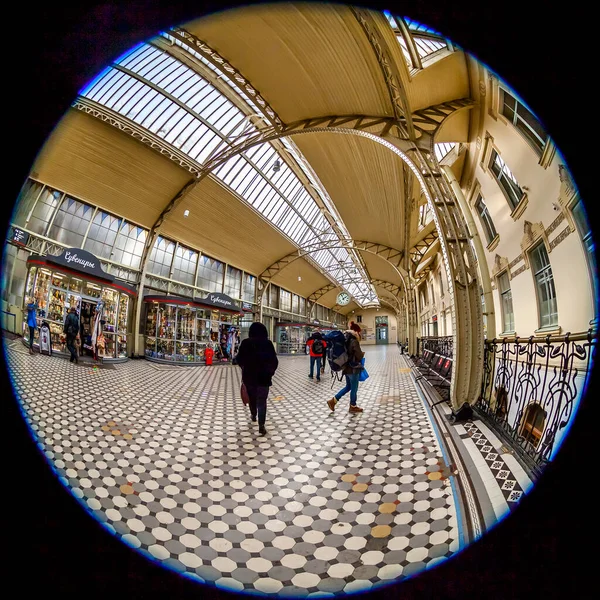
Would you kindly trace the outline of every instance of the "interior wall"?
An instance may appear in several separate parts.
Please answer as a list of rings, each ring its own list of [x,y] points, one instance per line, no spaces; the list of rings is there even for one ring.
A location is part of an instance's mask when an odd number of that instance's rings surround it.
[[[388,309],[380,308],[379,310],[374,309],[363,310],[359,309],[348,314],[348,327],[351,321],[355,321],[361,328],[361,345],[376,345],[375,333],[375,316],[388,316],[388,344],[397,344],[398,338],[398,326],[396,317],[394,313]],[[362,322],[357,321],[360,316]]]

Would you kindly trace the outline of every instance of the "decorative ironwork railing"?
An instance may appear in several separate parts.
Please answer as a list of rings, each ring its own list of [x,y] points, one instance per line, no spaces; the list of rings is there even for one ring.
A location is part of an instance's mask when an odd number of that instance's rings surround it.
[[[510,338],[486,340],[484,351],[484,372],[480,397],[474,407],[475,412],[520,456],[533,473],[539,475],[546,464],[552,460],[571,424],[576,413],[578,404],[588,386],[597,345],[597,332],[590,329],[587,333],[567,334],[562,336],[539,338],[532,336],[526,339]]]
[[[453,358],[453,336],[443,336],[441,337],[425,337],[417,338],[417,356],[421,356],[424,350],[429,350],[435,354],[444,356],[448,358]]]

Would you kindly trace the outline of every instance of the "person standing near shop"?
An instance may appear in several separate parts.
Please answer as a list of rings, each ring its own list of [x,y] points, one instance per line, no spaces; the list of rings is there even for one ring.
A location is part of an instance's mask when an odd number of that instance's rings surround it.
[[[310,363],[310,368],[308,377],[313,380],[314,376],[314,369],[316,363],[316,380],[321,381],[322,365],[324,358],[326,343],[319,331],[315,331],[309,338],[307,341],[307,346],[309,347]]]
[[[71,355],[70,362],[78,363],[78,353],[74,342],[79,334],[80,325],[78,316],[75,307],[71,306],[64,323],[63,331],[66,335],[66,345]]]
[[[327,402],[329,409],[333,412],[337,403],[344,395],[350,392],[350,401],[349,412],[354,413],[360,413],[364,410],[357,405],[357,394],[360,374],[363,367],[362,362],[364,355],[360,345],[360,335],[361,329],[358,324],[351,322],[350,329],[344,332],[346,340],[346,350],[348,359],[343,368],[342,372],[345,376],[346,380],[346,386]]]
[[[258,421],[260,435],[265,435],[267,431],[265,426],[269,388],[272,384],[272,378],[278,368],[278,361],[273,343],[269,339],[266,327],[261,322],[253,322],[249,329],[249,337],[242,341],[236,357],[236,362],[242,369],[242,382],[246,385],[252,421]]]
[[[37,326],[37,321],[36,317],[37,315],[38,305],[37,298],[31,297],[28,304],[26,305],[27,313],[27,323],[29,330],[29,353],[34,354],[33,346],[35,330]]]

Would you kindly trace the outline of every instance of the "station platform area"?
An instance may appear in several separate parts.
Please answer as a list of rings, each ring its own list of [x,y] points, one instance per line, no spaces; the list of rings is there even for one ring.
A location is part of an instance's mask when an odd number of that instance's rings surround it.
[[[260,435],[240,397],[240,367],[177,367],[137,359],[103,369],[87,363],[72,364],[62,358],[29,354],[19,338],[4,337],[5,354],[19,402],[32,434],[59,478],[90,514],[126,544],[169,568],[223,589],[271,595],[307,596],[340,595],[369,590],[428,570],[451,558],[509,514],[533,483],[512,452],[478,418],[453,424],[450,409],[418,386],[408,361],[396,346],[365,346],[369,378],[359,386],[358,403],[365,412],[351,415],[346,395],[332,413],[326,403],[343,384],[333,382],[328,368],[320,383],[308,378],[309,362],[307,356],[282,356],[269,397],[265,437]]]

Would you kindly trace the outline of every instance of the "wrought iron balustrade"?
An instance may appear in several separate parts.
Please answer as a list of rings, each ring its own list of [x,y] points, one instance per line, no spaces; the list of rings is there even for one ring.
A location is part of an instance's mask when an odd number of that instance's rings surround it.
[[[430,336],[426,337],[417,338],[417,356],[421,356],[425,350],[429,350],[435,354],[449,358],[453,358],[453,336],[430,337]]]
[[[579,402],[588,387],[597,345],[597,332],[590,329],[589,332],[551,337],[510,338],[486,340],[484,351],[484,373],[480,397],[474,407],[475,412],[522,458],[533,474],[539,475],[547,463],[552,459],[575,416]]]

